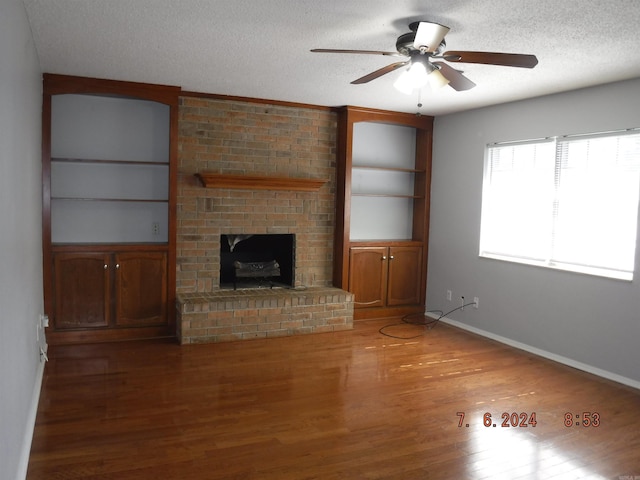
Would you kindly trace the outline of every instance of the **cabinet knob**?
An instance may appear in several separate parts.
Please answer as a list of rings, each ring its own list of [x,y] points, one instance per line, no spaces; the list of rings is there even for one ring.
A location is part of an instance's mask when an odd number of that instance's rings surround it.
[[[115,266],[116,269],[119,269],[120,267],[119,263],[118,265],[117,263]]]
[[[393,260],[394,258],[394,257],[392,254],[389,258],[391,259],[389,260]]]
[[[103,268],[106,270],[108,269],[108,265],[106,264],[105,263]]]
[[[382,261],[383,259],[383,261],[387,259],[387,257],[383,255],[381,259]]]

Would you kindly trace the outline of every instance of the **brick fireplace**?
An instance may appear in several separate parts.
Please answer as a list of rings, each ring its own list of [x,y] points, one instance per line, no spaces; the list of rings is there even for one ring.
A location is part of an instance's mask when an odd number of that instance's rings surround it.
[[[352,328],[353,296],[332,287],[333,239],[335,220],[336,160],[336,114],[327,109],[272,105],[211,97],[185,96],[180,99],[179,120],[179,158],[177,204],[177,257],[178,331],[182,343],[231,340]],[[238,234],[295,234],[295,276],[292,289],[275,290],[266,301],[265,293],[256,292],[253,299],[245,292],[242,299],[229,298],[229,292],[220,289],[221,236],[231,232]],[[205,171],[221,174],[322,180],[321,188],[311,191],[300,191],[284,189],[205,188],[195,175]],[[236,320],[225,319],[218,301],[223,296],[229,309],[234,311]],[[254,300],[280,311],[264,311],[271,320],[267,326]],[[318,306],[323,305],[321,315],[310,315]],[[190,314],[199,314],[192,327]],[[241,312],[245,306],[249,311],[245,316]],[[290,309],[292,301],[297,308]],[[322,316],[326,321],[317,323]]]
[[[220,288],[234,289],[243,288],[287,288],[294,287],[295,273],[295,234],[233,234],[229,233],[221,236],[220,246],[221,250],[220,283]]]

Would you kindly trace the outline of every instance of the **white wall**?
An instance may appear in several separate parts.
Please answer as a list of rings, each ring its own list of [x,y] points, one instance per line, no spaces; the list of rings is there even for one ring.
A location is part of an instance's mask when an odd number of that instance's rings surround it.
[[[43,311],[41,225],[41,73],[23,3],[19,0],[1,0],[0,5],[0,478],[4,480],[24,478],[25,474],[42,374],[36,331],[39,314]]]
[[[461,294],[470,302],[474,296],[480,297],[479,309],[466,308],[463,312],[452,313],[449,318],[482,333],[539,350],[590,370],[635,386],[640,385],[640,347],[640,253],[636,257],[636,278],[632,283],[485,259],[478,257],[484,146],[491,142],[640,127],[640,79],[439,117],[435,122],[427,308],[449,310],[457,306]],[[447,302],[445,298],[447,289],[453,290],[454,302]]]

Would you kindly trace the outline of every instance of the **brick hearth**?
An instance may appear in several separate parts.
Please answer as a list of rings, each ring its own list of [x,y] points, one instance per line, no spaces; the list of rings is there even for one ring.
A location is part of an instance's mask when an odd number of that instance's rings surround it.
[[[179,294],[177,299],[178,311],[177,315],[178,337],[181,344],[208,343],[337,331],[353,328],[353,295],[340,289],[329,287],[316,287],[302,290],[276,289],[221,290],[209,293],[189,293]]]

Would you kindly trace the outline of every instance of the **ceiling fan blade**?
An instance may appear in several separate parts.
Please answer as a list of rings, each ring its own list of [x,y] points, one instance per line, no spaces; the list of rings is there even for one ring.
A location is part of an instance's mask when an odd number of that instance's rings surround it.
[[[448,51],[443,54],[443,57],[451,57],[446,59],[453,62],[474,63],[507,66],[527,68],[532,68],[536,66],[538,61],[535,55],[500,53],[487,52],[465,51]]]
[[[351,84],[361,84],[366,83],[379,77],[385,74],[389,73],[410,63],[410,61],[406,61],[404,62],[399,62],[392,64],[386,66],[382,68],[368,74],[351,82]]]
[[[463,91],[468,90],[476,86],[476,84],[463,75],[459,71],[444,63],[440,62],[433,62],[439,69],[440,73],[449,81],[449,85],[456,91]]]
[[[413,45],[415,49],[420,50],[425,49],[426,52],[433,53],[440,45],[445,36],[451,28],[436,23],[426,22],[419,22],[415,36]]]
[[[370,54],[374,55],[395,56],[404,56],[397,52],[374,51],[366,50],[355,50],[333,49],[312,49],[311,52],[318,53],[336,53],[359,54]]]

